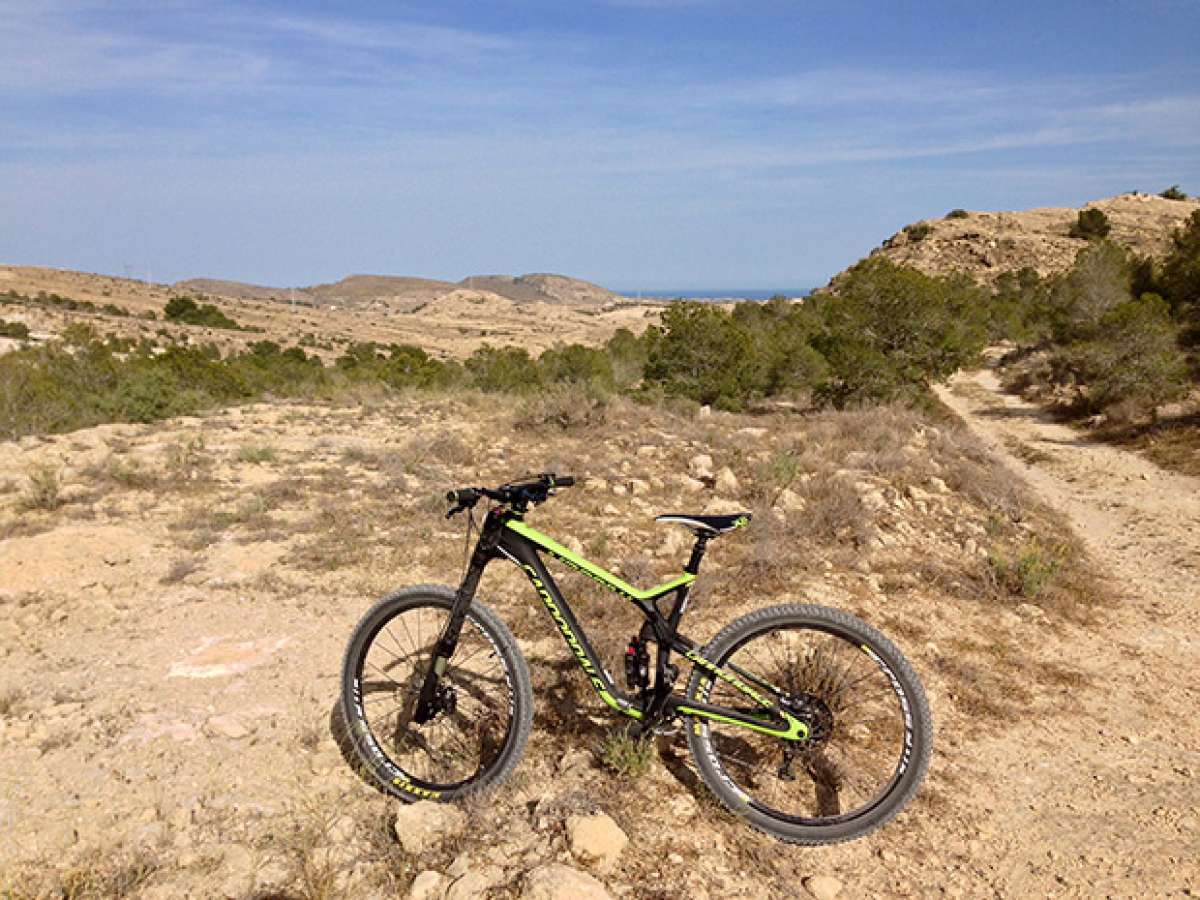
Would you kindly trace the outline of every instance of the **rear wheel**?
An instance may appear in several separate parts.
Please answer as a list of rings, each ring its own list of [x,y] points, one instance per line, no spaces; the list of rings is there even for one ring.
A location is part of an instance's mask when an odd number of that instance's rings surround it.
[[[430,668],[435,645],[449,618],[456,592],[445,586],[424,585],[396,592],[379,601],[361,620],[349,642],[343,664],[341,704],[351,744],[362,767],[361,775],[376,788],[404,800],[449,800],[503,781],[513,770],[527,741],[532,720],[532,696],[528,668],[507,626],[485,605],[475,601],[466,617],[458,645],[440,680],[433,717],[421,724],[412,717],[422,685]]]
[[[726,807],[756,827],[784,841],[811,845],[841,842],[859,837],[891,820],[915,794],[927,769],[932,743],[932,729],[927,702],[917,675],[895,646],[877,630],[847,613],[819,606],[789,605],[756,611],[727,625],[702,652],[709,661],[731,669],[813,726],[807,741],[786,741],[731,724],[694,718],[687,731],[690,748],[705,783]],[[747,698],[739,689],[696,666],[689,683],[687,696],[699,701],[747,711]]]

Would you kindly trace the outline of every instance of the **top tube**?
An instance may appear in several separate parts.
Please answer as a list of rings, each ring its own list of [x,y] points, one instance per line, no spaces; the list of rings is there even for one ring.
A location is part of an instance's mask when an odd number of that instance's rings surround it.
[[[697,577],[692,574],[686,573],[670,581],[644,591],[637,589],[615,575],[580,556],[548,536],[515,519],[509,519],[505,524],[510,529],[574,568],[588,575],[613,590],[639,601],[650,601],[679,588],[693,583]]]

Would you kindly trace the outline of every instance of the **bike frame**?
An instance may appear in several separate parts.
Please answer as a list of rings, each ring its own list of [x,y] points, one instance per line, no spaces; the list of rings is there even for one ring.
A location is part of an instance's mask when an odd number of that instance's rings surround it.
[[[524,523],[520,512],[497,506],[488,513],[447,624],[436,647],[434,658],[420,695],[413,719],[426,722],[434,713],[433,699],[440,679],[452,656],[485,566],[501,556],[515,563],[527,576],[600,699],[615,710],[639,721],[642,732],[676,716],[692,718],[698,731],[702,720],[715,721],[745,728],[788,741],[805,741],[811,730],[810,724],[783,708],[770,695],[786,696],[784,691],[735,665],[719,666],[703,656],[697,644],[679,633],[678,627],[708,539],[699,535],[690,561],[681,576],[649,590],[641,591]],[[592,579],[635,605],[645,618],[640,636],[655,641],[657,649],[654,681],[638,697],[622,692],[600,661],[585,632],[543,562],[542,552]],[[708,681],[697,694],[706,698],[715,678],[734,687],[750,701],[751,711],[709,704],[674,693],[675,668],[669,661],[671,651],[677,653],[701,669]],[[674,594],[670,612],[662,613],[657,602]]]

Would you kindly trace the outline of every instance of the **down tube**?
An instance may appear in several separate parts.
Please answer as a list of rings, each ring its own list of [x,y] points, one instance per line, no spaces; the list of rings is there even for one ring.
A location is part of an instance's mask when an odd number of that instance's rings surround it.
[[[615,686],[605,671],[579,624],[535,550],[523,539],[511,540],[506,533],[499,548],[515,560],[528,577],[600,698],[613,709],[637,719],[642,718],[642,713]]]

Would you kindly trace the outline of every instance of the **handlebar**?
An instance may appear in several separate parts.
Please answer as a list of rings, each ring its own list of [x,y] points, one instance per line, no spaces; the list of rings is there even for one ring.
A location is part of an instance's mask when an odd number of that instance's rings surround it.
[[[465,509],[473,508],[481,499],[486,498],[502,503],[510,504],[519,509],[524,509],[531,503],[540,503],[545,501],[556,488],[575,486],[576,480],[574,476],[543,473],[536,476],[502,485],[496,488],[476,487],[460,488],[447,491],[446,500],[455,506],[446,514],[448,518]]]

